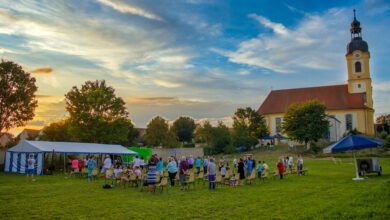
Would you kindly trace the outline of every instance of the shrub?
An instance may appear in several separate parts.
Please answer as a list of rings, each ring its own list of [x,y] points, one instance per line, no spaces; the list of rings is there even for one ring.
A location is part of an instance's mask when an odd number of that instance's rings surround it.
[[[379,133],[379,136],[380,138],[385,140],[386,139],[388,135],[386,131],[381,131],[383,132]]]
[[[195,143],[185,143],[181,146],[184,148],[194,148],[195,147]]]
[[[388,136],[387,137],[385,141],[385,146],[388,148],[390,148],[390,135]]]
[[[227,145],[226,147],[225,145],[224,152],[224,153],[229,154],[231,154],[237,152],[236,148],[232,145]]]

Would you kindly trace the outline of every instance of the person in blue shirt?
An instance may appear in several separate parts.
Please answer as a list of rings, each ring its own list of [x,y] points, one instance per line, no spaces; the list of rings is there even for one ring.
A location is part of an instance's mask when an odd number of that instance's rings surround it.
[[[175,183],[175,177],[177,173],[178,169],[177,164],[175,160],[176,159],[170,158],[169,157],[168,163],[166,167],[167,172],[168,171],[170,182],[171,180],[171,186],[173,187]]]
[[[208,163],[209,165],[208,159],[206,156],[204,159],[203,165],[204,171],[204,175],[208,174],[207,173]]]
[[[199,156],[196,161],[196,164],[197,174],[201,173],[200,172],[201,163],[201,159]]]
[[[160,157],[157,163],[157,172],[160,174],[160,178],[164,177],[163,176],[163,168],[164,164],[161,157]]]
[[[251,160],[247,160],[246,167],[246,172],[247,170],[246,175],[249,182],[250,185],[251,183],[250,177],[251,175],[253,166],[252,168],[252,162]]]
[[[93,178],[95,178],[92,175],[92,171],[94,170],[96,166],[96,162],[93,155],[91,155],[89,160],[88,161],[87,165],[88,169],[88,181],[89,181]]]
[[[263,170],[261,161],[259,159],[258,164],[258,168],[257,169],[259,181],[260,185],[262,182],[262,177],[261,179],[262,174],[262,170]]]

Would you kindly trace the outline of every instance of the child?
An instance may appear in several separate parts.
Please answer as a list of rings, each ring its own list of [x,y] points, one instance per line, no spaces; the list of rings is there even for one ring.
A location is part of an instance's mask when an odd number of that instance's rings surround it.
[[[163,176],[163,168],[164,164],[162,158],[160,157],[157,163],[157,172],[160,174],[160,178],[164,177]]]
[[[118,174],[119,173],[123,172],[123,168],[122,170],[121,165],[117,164],[115,170],[114,168],[114,172],[115,178],[116,178]]]
[[[221,171],[222,181],[224,184],[226,173],[226,166],[224,163],[221,168]]]
[[[237,181],[235,177],[235,174],[233,174],[230,180],[230,185],[236,186],[237,184],[238,186]]]
[[[259,159],[258,164],[258,169],[257,169],[259,181],[260,185],[262,182],[262,178],[261,180],[262,174],[262,168],[263,170],[261,162]]]
[[[138,179],[141,174],[141,172],[140,167],[136,166],[134,172],[136,175]]]
[[[30,157],[27,162],[28,163],[28,167],[27,171],[26,180],[30,179],[29,178],[29,173],[31,176],[31,181],[35,181],[34,176],[33,172],[34,173],[35,162],[36,160],[34,159],[34,155],[32,154],[30,154]]]

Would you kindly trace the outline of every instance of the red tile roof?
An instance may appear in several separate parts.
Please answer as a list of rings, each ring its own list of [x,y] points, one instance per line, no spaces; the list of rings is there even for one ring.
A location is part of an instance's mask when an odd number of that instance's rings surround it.
[[[364,104],[364,94],[362,93],[348,94],[348,85],[340,85],[326,86],[316,87],[302,88],[279,90],[272,90],[257,111],[261,114],[282,113],[292,104],[297,102],[300,103],[315,99],[322,103],[326,104],[327,110],[350,109],[357,109],[366,108]]]

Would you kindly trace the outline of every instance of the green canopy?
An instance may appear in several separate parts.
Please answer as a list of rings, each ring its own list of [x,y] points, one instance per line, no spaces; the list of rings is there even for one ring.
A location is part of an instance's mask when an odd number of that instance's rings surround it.
[[[152,156],[152,149],[148,148],[134,147],[127,147],[128,149],[138,153],[139,154],[139,158],[144,157],[144,162],[146,162],[148,158]],[[122,158],[123,162],[128,163],[130,163],[133,159],[135,155],[122,155]]]

